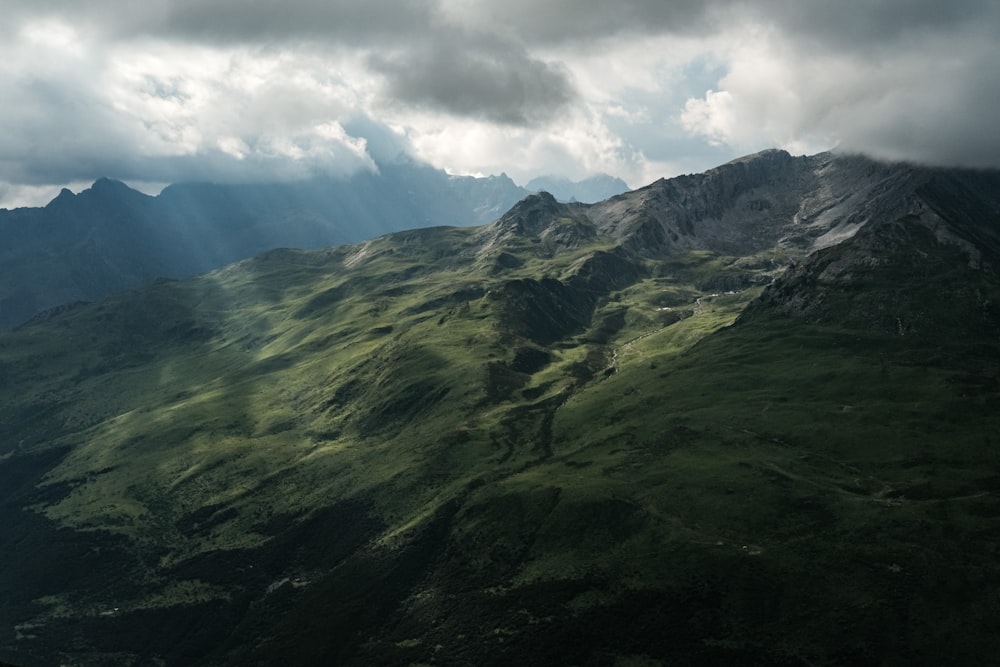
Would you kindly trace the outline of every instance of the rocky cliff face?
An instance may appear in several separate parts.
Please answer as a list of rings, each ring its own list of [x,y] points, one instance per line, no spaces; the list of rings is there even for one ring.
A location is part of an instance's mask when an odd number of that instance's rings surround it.
[[[794,264],[744,317],[767,310],[799,316],[814,322],[837,321],[895,333],[934,329],[934,312],[961,311],[966,324],[996,321],[989,284],[1000,261],[1000,177],[997,173],[939,169],[877,162],[861,156],[826,154],[798,158],[773,149],[736,160],[704,173],[667,179],[594,205],[562,204],[546,192],[528,197],[478,234],[477,253],[493,262],[493,274],[522,266],[510,252],[527,250],[542,258],[603,236],[615,245],[622,275],[639,275],[642,261],[670,257],[694,250],[735,258],[723,272],[718,269],[696,282],[703,290],[729,291],[764,284]],[[914,276],[927,278],[926,290],[901,291],[898,285],[912,283]],[[955,267],[965,266],[971,273],[958,277]]]
[[[908,168],[891,169],[852,160],[839,164],[835,161],[826,168],[842,182],[858,182],[843,176],[850,169],[876,184],[862,202],[858,192],[816,214],[816,219],[836,216],[840,221],[817,240],[820,245],[856,229],[849,239],[820,249],[776,280],[742,316],[744,320],[770,313],[780,313],[816,323],[843,324],[892,335],[925,337],[928,341],[970,336],[1000,339],[1000,174]]]
[[[496,221],[484,227],[477,236],[476,252],[481,257],[493,257],[508,250],[534,246],[532,254],[540,256],[550,256],[561,248],[575,248],[581,241],[592,240],[597,234],[597,230],[585,207],[579,204],[560,204],[550,193],[542,192],[524,198]]]
[[[803,198],[818,186],[811,158],[794,158],[784,151],[767,151],[722,166],[704,173],[663,180],[595,206],[591,214],[601,230],[623,239],[624,245],[641,254],[651,256],[673,251],[701,248],[732,254],[749,254],[774,243],[791,224]]]
[[[623,239],[624,245],[643,255],[653,256],[678,250],[705,249],[732,255],[747,255],[774,248],[797,255],[825,247],[849,238],[870,220],[893,219],[922,211],[929,203],[918,193],[943,171],[896,164],[884,164],[859,156],[844,156],[827,153],[806,157],[793,157],[784,151],[768,150],[726,164],[704,173],[663,180],[594,206],[589,212],[599,229]],[[969,173],[952,177],[964,182],[976,179]]]

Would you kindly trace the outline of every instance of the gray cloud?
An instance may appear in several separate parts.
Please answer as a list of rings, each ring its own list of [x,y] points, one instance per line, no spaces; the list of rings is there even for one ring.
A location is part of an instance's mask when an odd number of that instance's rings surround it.
[[[83,3],[72,0],[52,0],[42,3],[25,0],[9,0],[5,5],[5,23],[9,28],[27,20],[36,20],[54,16],[66,18],[76,25],[95,29],[108,38],[129,39],[141,36],[221,43],[236,41],[254,43],[312,38],[356,44],[378,38],[389,40],[407,33],[417,33],[432,23],[436,4],[431,0],[385,0],[376,4],[366,0],[286,0],[282,2],[247,2],[243,0],[149,0],[139,3],[128,0],[99,0]]]
[[[435,3],[430,0],[395,0],[373,3],[369,0],[297,0],[293,2],[260,2],[248,3],[243,0],[174,0],[165,4],[164,10],[146,25],[148,30],[174,36],[258,42],[262,40],[309,39],[359,45],[388,42],[415,36],[427,31],[434,21]]]
[[[374,69],[386,77],[388,95],[398,102],[509,125],[529,125],[548,120],[575,97],[573,88],[565,72],[552,65],[530,57],[522,48],[490,39],[491,44],[450,43],[442,41],[424,45],[419,49],[389,57],[374,54],[369,61]]]
[[[463,32],[444,30],[449,23],[485,35],[498,35],[533,46],[574,41],[584,43],[625,33],[706,35],[753,21],[778,26],[788,39],[798,37],[828,47],[848,48],[871,44],[886,47],[923,35],[946,34],[977,26],[995,34],[1000,20],[1000,7],[992,0],[964,0],[955,3],[936,0],[882,0],[878,2],[833,3],[823,0],[621,0],[610,4],[604,0],[448,0],[347,0],[286,0],[282,2],[248,2],[244,0],[148,0],[140,4],[127,0],[105,0],[83,3],[72,0],[8,0],[5,4],[5,24],[9,31],[25,19],[57,15],[67,17],[76,24],[98,26],[104,33],[120,38],[142,35],[213,42],[243,41],[252,43],[309,39],[353,45],[398,44],[423,44],[443,38],[464,38]]]
[[[129,181],[172,182],[185,180],[248,181],[303,179],[319,174],[345,174],[373,167],[369,158],[361,152],[357,138],[345,132],[339,135],[335,124],[327,134],[297,130],[296,126],[308,126],[322,116],[323,107],[317,104],[309,115],[309,104],[294,105],[285,113],[286,98],[302,94],[300,90],[278,86],[269,100],[241,101],[229,98],[240,107],[229,111],[230,117],[216,121],[242,150],[224,150],[211,134],[185,150],[175,147],[172,132],[180,143],[186,134],[206,134],[213,129],[198,126],[200,119],[179,119],[157,128],[153,120],[127,115],[104,98],[89,78],[73,68],[46,78],[24,77],[20,82],[0,83],[0,97],[19,100],[14,110],[0,111],[0,182],[24,185],[39,185],[89,182],[102,175]],[[188,103],[185,94],[157,86],[150,83],[151,102]],[[269,112],[278,117],[275,121],[265,118]],[[92,63],[84,62],[79,65],[84,70]]]
[[[375,4],[367,0],[298,0],[248,3],[243,0],[153,0],[140,4],[118,0],[83,4],[56,0],[42,10],[30,2],[14,0],[14,15],[47,17],[54,6],[59,15],[70,16],[74,24],[90,26],[107,39],[133,41],[144,38],[180,40],[203,45],[223,46],[235,44],[260,45],[276,48],[350,49],[366,54],[373,70],[385,78],[386,101],[419,106],[488,121],[524,126],[547,118],[573,97],[572,85],[564,70],[530,55],[516,38],[501,39],[491,33],[496,26],[478,25],[470,29],[450,23],[440,1],[428,0],[385,0]]]
[[[482,27],[493,24],[501,31],[506,30],[533,44],[585,40],[614,36],[622,33],[645,34],[707,35],[726,28],[757,22],[779,27],[787,38],[795,37],[829,46],[889,45],[925,34],[949,33],[971,25],[992,24],[994,31],[1000,10],[994,0],[963,0],[959,2],[941,2],[937,0],[881,0],[877,2],[830,2],[826,0],[623,0],[612,3],[601,0],[547,0],[543,4],[532,0],[468,0],[453,11],[468,23]]]
[[[994,130],[995,112],[1000,96],[1000,70],[996,66],[996,45],[1000,39],[1000,7],[990,2],[946,3],[894,0],[855,7],[849,12],[834,3],[776,1],[751,4],[749,12],[767,31],[763,39],[737,46],[724,76],[706,97],[689,101],[685,118],[689,128],[720,142],[744,149],[761,147],[762,140],[800,145],[834,144],[880,157],[956,166],[1000,166],[1000,134]]]
[[[838,113],[837,128],[842,147],[888,158],[936,164],[978,167],[1000,167],[1000,133],[996,129],[997,110],[1000,106],[1000,78],[996,71],[995,47],[985,46],[978,54],[972,49],[958,57],[948,58],[943,52],[898,65],[898,79],[907,80],[896,88],[885,88],[875,104],[846,106]],[[919,69],[924,76],[914,76],[910,68]]]
[[[793,0],[771,0],[754,4],[750,16],[762,21],[772,22],[781,27],[788,38],[801,40],[804,46],[813,45],[835,50],[855,50],[861,48],[877,51],[920,48],[920,41],[938,35],[953,35],[957,38],[976,33],[981,26],[992,24],[994,35],[1000,13],[996,3],[989,0],[964,0],[960,2],[941,2],[937,0],[885,0],[878,2],[838,3],[813,0],[804,2]]]
[[[113,114],[92,96],[86,86],[64,79],[50,80],[27,77],[16,86],[0,85],[0,95],[6,99],[18,99],[18,104],[0,114],[0,179],[19,184],[38,184],[73,181],[104,173],[101,169],[123,157],[132,150],[132,140],[121,132]]]
[[[729,2],[707,2],[703,0],[621,0],[612,3],[602,0],[512,0],[501,2],[489,0],[469,0],[448,8],[451,3],[443,3],[446,13],[467,25],[483,29],[491,27],[502,34],[512,34],[532,45],[574,42],[589,43],[596,39],[627,33],[664,33],[681,34],[696,33],[710,30],[716,6],[734,4]]]

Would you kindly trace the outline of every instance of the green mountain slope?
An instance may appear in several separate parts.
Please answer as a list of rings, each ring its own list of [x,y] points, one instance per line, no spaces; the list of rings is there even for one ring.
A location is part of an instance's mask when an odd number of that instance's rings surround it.
[[[429,228],[322,251],[277,250],[186,282],[167,281],[96,304],[71,307],[0,336],[0,659],[20,664],[542,664],[685,665],[982,664],[997,652],[1000,395],[1000,289],[996,176],[883,168],[871,188],[901,195],[855,201],[859,189],[823,179],[830,171],[870,179],[873,165],[768,154],[698,177],[662,182],[589,208],[532,195],[490,226]],[[859,232],[837,244],[823,243],[867,211]],[[716,208],[683,207],[707,187]],[[813,194],[795,205],[790,182]]]

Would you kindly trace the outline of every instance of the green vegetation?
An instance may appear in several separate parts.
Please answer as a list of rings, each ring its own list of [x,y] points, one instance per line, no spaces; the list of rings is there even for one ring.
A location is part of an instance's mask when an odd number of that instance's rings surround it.
[[[953,261],[954,248],[923,239],[941,269],[924,275],[888,260],[910,247],[891,247],[869,280],[946,297],[957,312],[984,313],[982,327],[886,329],[851,314],[877,311],[878,294],[851,277],[825,284],[823,307],[797,308],[829,263],[871,249],[847,243],[806,261],[767,292],[761,287],[792,254],[734,258],[697,250],[657,260],[619,253],[615,243],[567,214],[534,230],[434,228],[320,252],[275,251],[188,282],[166,282],[95,305],[79,305],[0,337],[2,523],[10,527],[0,566],[0,660],[85,664],[311,664],[976,664],[997,655],[1000,640],[991,627],[999,610],[1000,369],[991,305],[1000,302],[997,275]],[[900,317],[916,312],[914,302],[895,301]]]

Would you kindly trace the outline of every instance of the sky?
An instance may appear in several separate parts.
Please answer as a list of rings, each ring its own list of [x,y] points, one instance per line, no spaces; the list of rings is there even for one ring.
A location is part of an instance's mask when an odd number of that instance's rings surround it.
[[[0,207],[46,204],[63,186],[79,192],[99,177],[117,178],[152,194],[168,183],[181,181],[254,182],[346,175],[406,156],[457,174],[509,174],[518,184],[547,173],[577,179],[601,172],[620,177],[635,188],[663,177],[702,170],[771,146],[806,155],[826,150],[860,151],[879,158],[952,166],[1000,167],[1000,2],[986,0],[418,0],[0,0]]]

